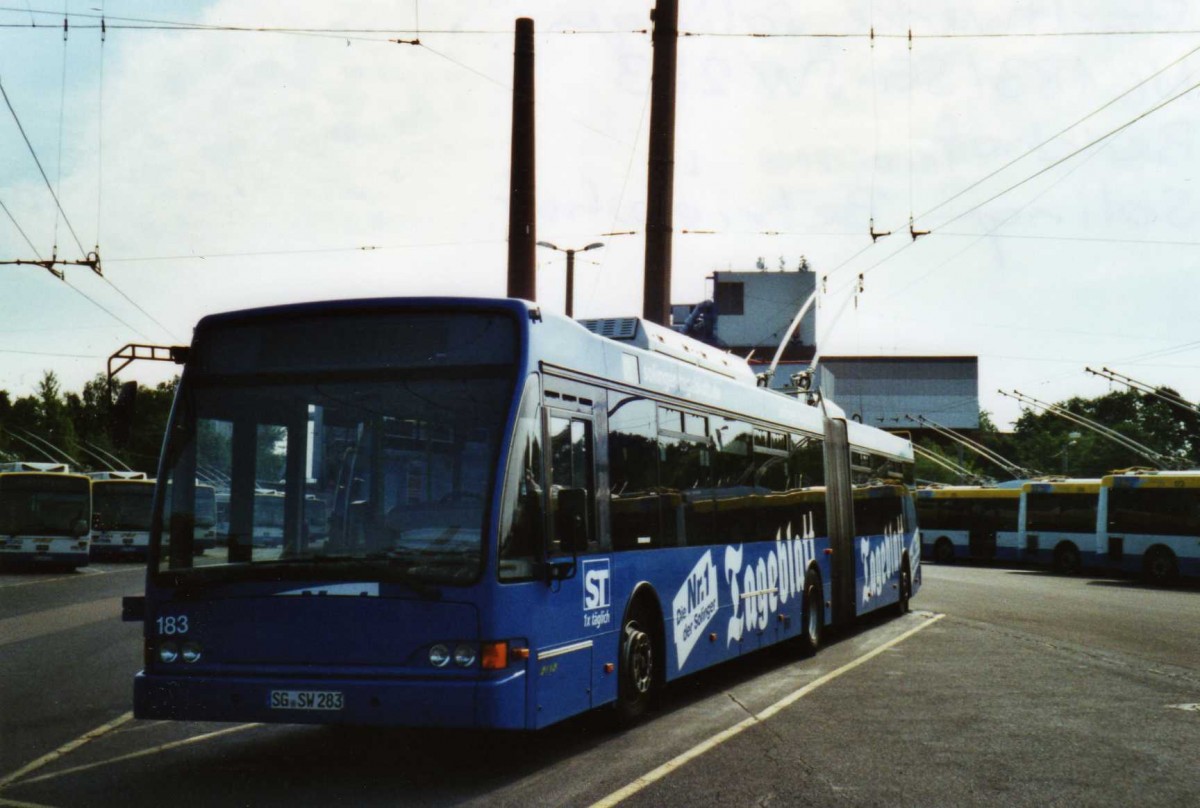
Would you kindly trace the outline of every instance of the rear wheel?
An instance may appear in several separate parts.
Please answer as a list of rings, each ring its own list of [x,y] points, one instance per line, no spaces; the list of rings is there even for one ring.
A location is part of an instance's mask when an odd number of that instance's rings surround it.
[[[896,611],[900,614],[904,614],[910,612],[910,600],[912,592],[912,583],[910,569],[907,558],[902,565],[899,584],[899,599],[896,606]]]
[[[943,536],[936,541],[934,547],[934,560],[940,564],[946,564],[951,563],[954,559],[954,548],[952,543],[948,538]]]
[[[1146,580],[1152,583],[1161,585],[1172,582],[1178,574],[1178,566],[1176,557],[1170,549],[1160,546],[1154,546],[1146,553],[1143,564],[1143,574]]]
[[[820,647],[823,628],[823,599],[820,580],[816,575],[810,572],[806,577],[802,618],[803,630],[801,636],[801,647],[804,654],[809,655],[815,654]]]
[[[618,722],[627,725],[633,723],[642,717],[648,709],[652,697],[656,672],[656,661],[651,623],[644,611],[636,612],[627,619],[622,629],[621,648],[618,676],[618,693],[616,707]]]
[[[1053,565],[1054,571],[1066,575],[1073,575],[1078,573],[1082,566],[1080,553],[1077,547],[1069,542],[1064,542],[1055,548]]]

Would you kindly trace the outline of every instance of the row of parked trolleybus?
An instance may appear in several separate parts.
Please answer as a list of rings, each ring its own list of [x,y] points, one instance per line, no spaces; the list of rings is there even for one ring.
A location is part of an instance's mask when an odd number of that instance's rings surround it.
[[[1048,566],[1061,573],[1112,572],[1139,575],[1158,583],[1200,574],[1200,472],[1128,471],[1094,479],[1060,479],[1026,482],[1006,487],[950,486],[917,489],[916,500],[924,557],[944,564],[959,560],[1018,562]],[[143,474],[124,472],[71,473],[64,464],[26,463],[0,464],[0,560],[11,563],[80,567],[97,558],[145,558],[149,543],[154,482]],[[228,493],[199,484],[195,550],[200,553],[215,546],[228,525]],[[283,495],[264,489],[255,499],[255,544],[266,546],[279,543],[282,536]],[[312,502],[309,509],[318,515],[308,527],[318,538],[327,522]]]
[[[920,489],[915,493],[924,557],[944,564],[959,560],[1014,562],[1047,565],[1061,573],[1118,573],[1140,575],[1154,583],[1166,583],[1182,576],[1200,576],[1200,471],[1153,471],[1131,470],[1093,479],[1061,479],[1025,482],[1008,487],[945,486]]]
[[[0,563],[7,567],[42,568],[80,568],[97,559],[146,560],[150,543],[155,480],[141,472],[113,471],[74,473],[66,463],[19,461],[0,463]],[[193,550],[198,556],[215,547],[228,531],[228,493],[211,484],[197,484]],[[256,493],[254,503],[254,544],[265,547],[280,545],[283,521],[283,494],[265,488]],[[324,503],[314,502],[309,506],[311,535],[320,536],[324,529]]]

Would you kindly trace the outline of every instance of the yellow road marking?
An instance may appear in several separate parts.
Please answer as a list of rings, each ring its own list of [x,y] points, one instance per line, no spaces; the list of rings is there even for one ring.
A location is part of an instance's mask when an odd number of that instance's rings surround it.
[[[115,719],[90,731],[67,743],[0,779],[0,790],[28,774],[49,764],[89,742],[98,738],[127,722],[133,719],[133,712],[128,712]]]
[[[631,783],[592,804],[591,808],[610,808],[639,792],[679,768],[746,730],[770,718],[820,687],[863,664],[941,619],[945,614],[938,614],[850,662],[814,680],[756,714],[713,736],[638,778]]]
[[[254,723],[239,725],[173,742],[108,759],[65,769],[22,781],[19,785],[24,786],[116,763],[158,754],[176,748],[205,741],[222,736],[261,726],[261,724]]]

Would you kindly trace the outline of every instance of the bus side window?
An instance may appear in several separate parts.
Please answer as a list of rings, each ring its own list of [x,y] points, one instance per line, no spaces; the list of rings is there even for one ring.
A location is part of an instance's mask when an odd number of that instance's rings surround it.
[[[610,483],[610,509],[613,550],[630,550],[661,545],[660,509],[660,496],[658,488],[658,453],[655,403],[646,399],[633,397],[617,399],[614,394],[608,417],[608,452]]]
[[[540,408],[538,404],[538,387],[535,376],[528,386],[517,421],[507,474],[500,530],[499,555],[499,576],[501,580],[523,580],[533,577],[537,551],[542,546],[544,531],[543,500],[544,484]]]
[[[825,484],[824,443],[820,437],[794,433],[791,437],[791,446],[787,462],[789,499],[787,523],[791,525],[793,535],[802,535],[802,531],[811,530],[815,537],[828,536],[828,530],[824,488]]]

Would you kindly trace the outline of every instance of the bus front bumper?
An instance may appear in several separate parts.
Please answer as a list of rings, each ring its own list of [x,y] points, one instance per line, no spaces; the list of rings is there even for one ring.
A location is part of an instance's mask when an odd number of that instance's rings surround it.
[[[168,676],[139,672],[134,679],[134,716],[140,719],[308,724],[334,724],[415,727],[522,729],[526,728],[526,678],[524,669],[510,671],[503,678],[468,680],[327,678],[299,679],[276,677],[190,676]],[[311,704],[302,708],[282,707],[290,701]],[[318,700],[327,708],[317,710]]]

